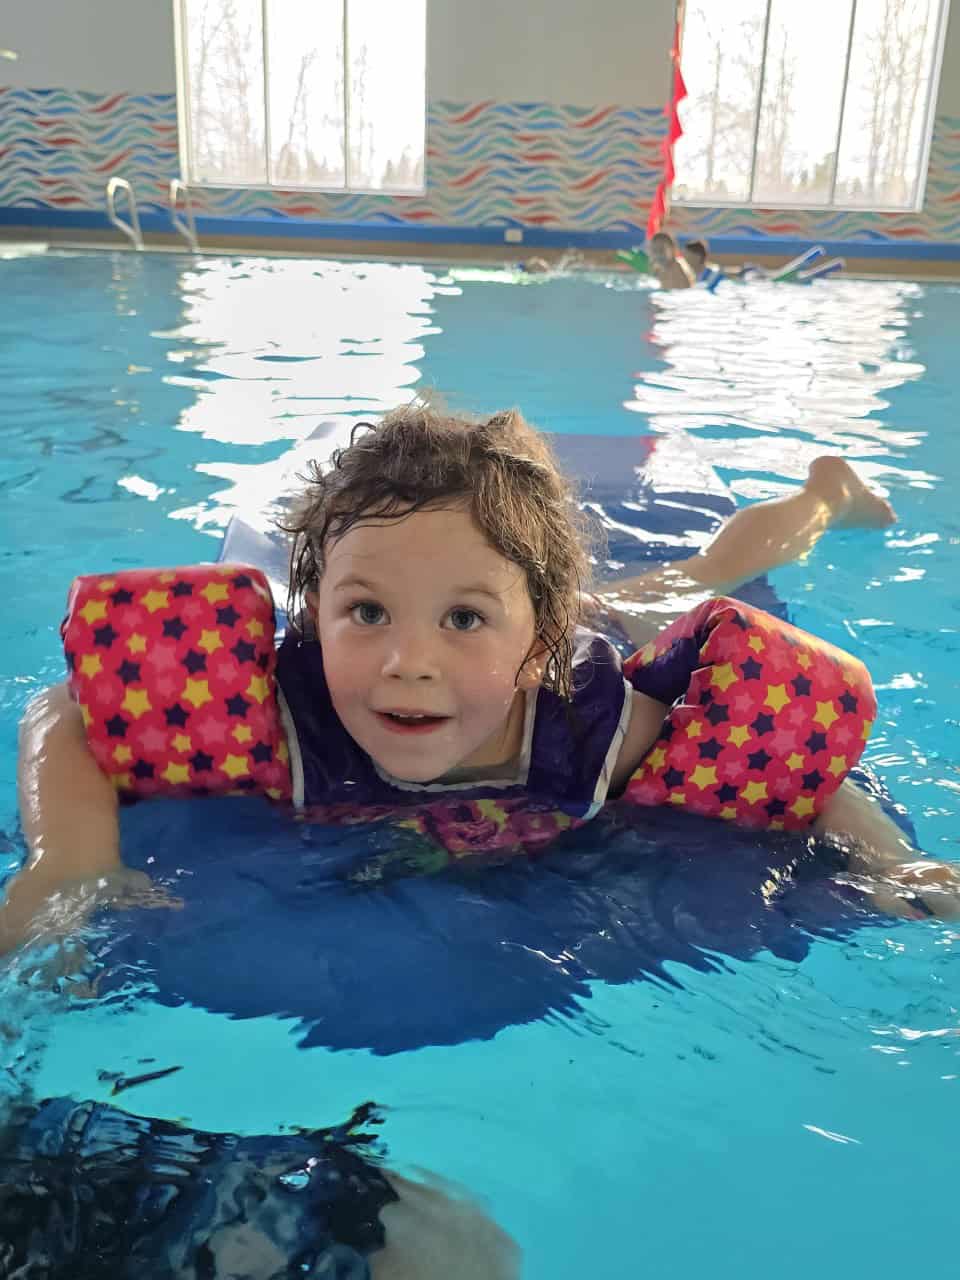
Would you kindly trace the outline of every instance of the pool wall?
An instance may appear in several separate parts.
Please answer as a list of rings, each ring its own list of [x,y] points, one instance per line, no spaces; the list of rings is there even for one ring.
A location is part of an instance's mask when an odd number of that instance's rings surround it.
[[[433,0],[428,15],[427,188],[421,195],[406,195],[197,187],[192,194],[203,237],[505,244],[505,240],[548,246],[612,249],[639,239],[660,173],[674,0],[596,0],[587,23],[580,0],[494,0],[481,8],[461,0]],[[147,232],[170,231],[165,199],[169,181],[180,173],[172,4],[157,0],[100,0],[96,6],[77,6],[70,0],[49,0],[44,6],[19,6],[5,18],[2,42],[20,53],[17,62],[0,62],[0,233],[106,229],[103,189],[111,175],[127,176],[137,188]],[[672,221],[682,233],[708,234],[718,252],[779,252],[815,238],[850,256],[960,260],[960,19],[955,5],[947,31],[923,208],[905,213],[677,207]]]

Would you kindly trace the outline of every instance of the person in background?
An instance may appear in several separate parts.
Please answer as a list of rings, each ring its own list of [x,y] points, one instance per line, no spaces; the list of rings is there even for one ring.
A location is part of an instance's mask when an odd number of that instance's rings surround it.
[[[656,233],[649,242],[648,253],[650,270],[657,279],[662,288],[671,290],[691,288],[696,282],[696,275],[687,259],[680,253],[676,242],[670,234],[661,231]]]

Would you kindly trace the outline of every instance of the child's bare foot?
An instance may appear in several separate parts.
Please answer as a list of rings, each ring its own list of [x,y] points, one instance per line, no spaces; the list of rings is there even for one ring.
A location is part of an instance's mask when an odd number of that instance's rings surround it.
[[[869,489],[850,464],[843,457],[825,456],[815,459],[809,469],[807,487],[826,501],[833,512],[833,524],[839,527],[857,527],[884,528],[896,522],[896,514],[890,503]]]

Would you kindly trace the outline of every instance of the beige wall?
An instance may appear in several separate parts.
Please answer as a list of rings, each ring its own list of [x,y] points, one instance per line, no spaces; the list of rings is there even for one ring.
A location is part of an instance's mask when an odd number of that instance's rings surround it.
[[[669,54],[675,16],[675,0],[482,0],[430,0],[428,61],[430,98],[456,101],[501,100],[593,106],[603,104],[658,106],[666,100],[669,78]]]
[[[8,0],[0,5],[0,45],[18,52],[18,61],[0,61],[0,83],[15,87],[36,89],[59,88],[107,93],[120,90],[144,93],[174,92],[176,88],[172,0]]]
[[[944,47],[943,64],[936,110],[937,115],[960,116],[960,0],[952,0],[951,9]]]
[[[668,53],[674,20],[674,0],[446,0],[429,0],[429,93],[435,99],[470,102],[490,98],[503,101],[534,101],[588,106],[614,103],[660,107],[668,90]],[[175,91],[172,0],[11,0],[1,8],[0,43],[19,52],[18,62],[0,62],[0,82],[14,87],[83,89],[98,92],[121,90],[153,93]],[[954,0],[946,40],[937,114],[960,116],[960,0]]]
[[[658,106],[666,99],[669,51],[675,0],[456,0],[429,0],[429,97],[457,101],[492,99],[590,106],[604,104]],[[173,0],[11,0],[1,8],[0,43],[19,52],[18,62],[0,62],[0,83],[26,88],[61,88],[108,92],[121,90],[150,93],[175,91]]]

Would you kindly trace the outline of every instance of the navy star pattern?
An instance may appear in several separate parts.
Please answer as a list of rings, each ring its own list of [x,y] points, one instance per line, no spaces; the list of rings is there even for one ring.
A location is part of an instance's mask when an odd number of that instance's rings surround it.
[[[725,600],[704,603],[676,622],[649,648],[627,661],[624,668],[636,689],[667,702],[667,691],[690,685],[669,711],[663,730],[629,783],[624,798],[644,804],[678,802],[695,812],[781,828],[801,829],[809,825],[861,752],[875,704],[866,671],[854,660],[751,607]]]
[[[273,798],[289,797],[290,779],[283,732],[275,699],[273,610],[267,581],[258,570],[195,566],[172,572],[137,570],[80,579],[75,585],[63,631],[71,691],[81,705],[91,743],[98,743],[97,760],[122,792],[266,790]],[[246,734],[234,732],[246,722]]]

